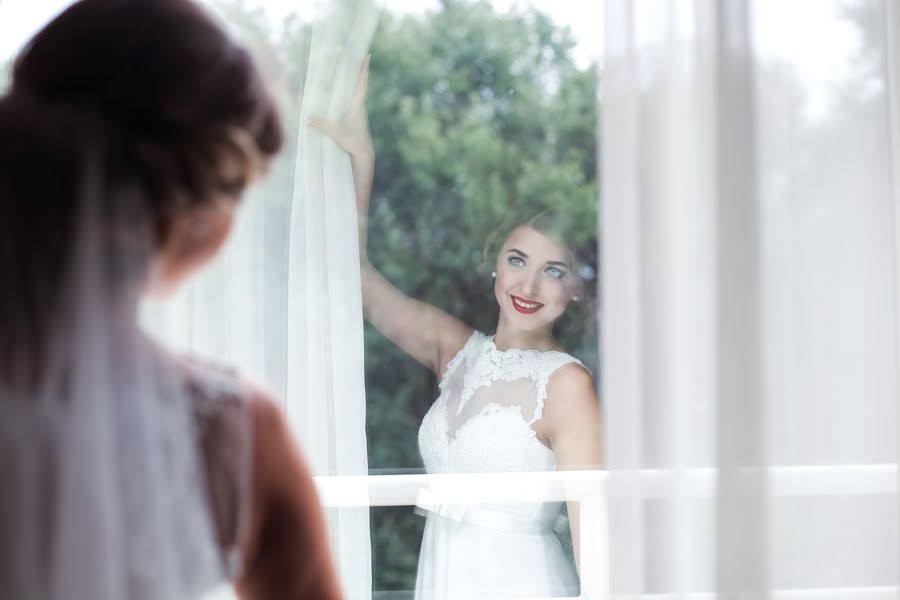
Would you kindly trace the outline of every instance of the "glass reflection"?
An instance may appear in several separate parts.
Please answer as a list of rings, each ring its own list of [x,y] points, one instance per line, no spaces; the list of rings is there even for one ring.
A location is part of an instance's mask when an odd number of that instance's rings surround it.
[[[569,350],[594,363],[593,281],[596,265],[595,72],[574,66],[569,35],[538,12],[497,14],[488,3],[448,4],[420,19],[385,19],[361,72],[351,111],[338,123],[314,117],[310,122],[351,154],[359,217],[363,303],[366,319],[381,335],[369,332],[366,351],[371,465],[375,467],[415,466],[420,457],[427,473],[527,472],[598,467],[601,461],[599,405],[590,369]],[[568,506],[575,551],[574,565],[558,536],[561,503],[452,504],[425,491],[418,501],[419,512],[428,515],[414,579],[417,599],[577,595],[578,505]],[[379,519],[373,512],[374,562],[393,559],[380,552]],[[439,378],[439,397],[432,402],[431,381],[421,376],[423,365]],[[394,464],[379,463],[378,449],[390,446]],[[421,423],[409,417],[409,406],[420,407]]]

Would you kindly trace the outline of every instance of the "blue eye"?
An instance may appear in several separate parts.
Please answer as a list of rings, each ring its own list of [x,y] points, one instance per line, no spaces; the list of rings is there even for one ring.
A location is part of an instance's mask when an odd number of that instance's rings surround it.
[[[551,267],[546,268],[545,272],[552,278],[556,279],[560,279],[565,276],[565,271],[562,270],[556,267]]]
[[[508,259],[509,264],[518,267],[523,267],[526,265],[525,260],[518,256],[510,256]]]

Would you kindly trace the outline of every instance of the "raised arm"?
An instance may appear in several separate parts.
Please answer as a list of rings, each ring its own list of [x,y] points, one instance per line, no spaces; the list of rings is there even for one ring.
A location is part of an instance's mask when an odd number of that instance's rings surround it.
[[[389,282],[369,261],[367,250],[367,222],[374,172],[375,152],[369,129],[365,101],[368,83],[369,57],[365,57],[349,111],[339,123],[312,117],[308,124],[331,138],[351,155],[358,219],[363,309],[365,318],[384,335],[408,354],[440,376],[447,364],[462,347],[472,332],[472,328],[453,316],[430,304],[410,298]]]

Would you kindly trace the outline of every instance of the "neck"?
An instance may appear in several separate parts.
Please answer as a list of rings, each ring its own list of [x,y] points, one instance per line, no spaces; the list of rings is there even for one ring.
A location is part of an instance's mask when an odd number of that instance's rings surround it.
[[[498,350],[517,349],[525,350],[532,349],[542,351],[555,350],[558,346],[552,332],[552,323],[539,329],[526,331],[516,328],[501,314],[497,328],[494,343]]]

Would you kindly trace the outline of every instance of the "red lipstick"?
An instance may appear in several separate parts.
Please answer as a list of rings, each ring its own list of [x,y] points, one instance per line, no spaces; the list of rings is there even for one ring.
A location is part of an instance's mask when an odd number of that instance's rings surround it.
[[[532,314],[544,306],[543,304],[538,302],[517,296],[511,295],[512,305],[519,313],[526,314]]]

